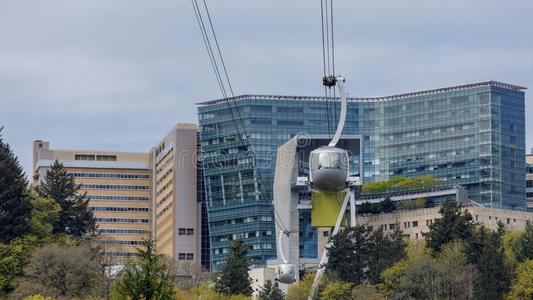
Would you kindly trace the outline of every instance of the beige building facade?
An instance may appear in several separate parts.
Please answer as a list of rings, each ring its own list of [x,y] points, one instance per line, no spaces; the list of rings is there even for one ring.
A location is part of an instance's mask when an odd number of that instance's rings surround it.
[[[413,242],[423,239],[423,234],[429,232],[429,227],[436,219],[440,218],[439,207],[428,208],[409,210],[401,210],[390,213],[384,213],[373,215],[357,215],[357,223],[372,227],[373,229],[382,228],[386,232],[392,232],[398,225],[405,235]],[[485,226],[490,229],[497,230],[499,220],[504,224],[507,230],[514,231],[523,231],[528,222],[533,222],[533,212],[480,207],[472,205],[463,207],[472,215],[474,221]],[[330,228],[318,228],[318,251],[320,256],[328,240]]]
[[[38,185],[45,179],[46,173],[55,160],[59,160],[80,187],[80,192],[85,193],[89,199],[89,207],[93,211],[97,226],[98,240],[104,245],[105,255],[111,257],[126,258],[133,255],[141,240],[150,236],[154,238],[159,251],[177,261],[181,269],[180,273],[184,274],[201,265],[202,236],[201,203],[197,192],[198,130],[196,124],[177,124],[159,143],[148,152],[142,153],[107,151],[86,151],[50,149],[50,142],[37,140],[33,144],[33,184]]]
[[[201,204],[197,196],[197,162],[198,158],[197,147],[197,126],[193,124],[178,124],[150,151],[153,173],[153,218],[154,222],[153,235],[160,252],[172,257],[177,261],[182,273],[187,273],[191,266],[199,267],[201,256]]]
[[[60,161],[70,175],[74,177],[76,183],[80,185],[80,192],[85,193],[89,201],[89,207],[93,212],[97,227],[98,238],[102,243],[106,256],[126,258],[134,254],[137,246],[142,239],[150,235],[152,230],[152,200],[150,157],[148,153],[141,153],[98,151],[59,150],[50,148],[49,142],[36,140],[33,144],[33,183],[37,185],[42,183],[52,163],[56,160]]]

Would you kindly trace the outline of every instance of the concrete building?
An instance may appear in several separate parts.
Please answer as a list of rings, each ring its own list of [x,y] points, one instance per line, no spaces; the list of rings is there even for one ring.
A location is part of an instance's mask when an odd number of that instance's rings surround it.
[[[196,124],[177,124],[158,144],[145,153],[137,153],[105,151],[51,150],[49,142],[35,141],[33,145],[33,184],[40,184],[54,160],[60,161],[81,187],[80,192],[88,194],[90,208],[94,213],[101,242],[105,245],[106,255],[116,257],[127,257],[133,255],[140,240],[149,236],[154,238],[159,251],[177,261],[179,267],[178,274],[184,275],[201,266],[209,269],[208,240],[206,244],[208,232],[205,208],[202,216],[203,187],[201,177],[201,158],[198,154],[198,131]]]
[[[533,154],[529,154],[527,155],[526,156],[526,193],[527,205],[528,209],[533,209]]]
[[[150,152],[153,174],[153,203],[154,237],[160,252],[176,259],[184,274],[191,265],[201,266],[201,237],[202,233],[201,214],[201,199],[198,199],[197,188],[197,168],[198,164],[197,147],[197,126],[193,124],[177,124]]]
[[[525,88],[495,81],[489,81],[391,96],[368,98],[349,98],[347,117],[343,135],[358,135],[362,136],[361,177],[363,182],[386,180],[393,176],[405,176],[412,177],[430,174],[441,179],[450,186],[462,185],[468,190],[468,198],[489,207],[526,207],[523,159],[525,152]],[[198,111],[202,149],[204,157],[204,175],[211,235],[211,252],[214,267],[224,262],[231,237],[242,232],[268,232],[274,230],[274,214],[272,209],[274,172],[278,147],[297,134],[332,134],[338,122],[339,102],[320,97],[265,95],[244,95],[199,103]],[[248,234],[243,240],[251,247],[250,256],[253,262],[259,265],[275,255],[275,244],[271,235]]]
[[[150,156],[146,153],[138,153],[106,151],[51,150],[49,142],[36,140],[33,144],[33,183],[38,185],[44,180],[47,171],[55,160],[62,162],[68,173],[75,178],[76,183],[81,184],[80,193],[86,193],[89,200],[89,208],[93,210],[97,226],[97,231],[100,235],[100,240],[103,244],[106,256],[119,257],[128,257],[134,254],[139,241],[151,234],[152,230],[152,177],[150,165]]]

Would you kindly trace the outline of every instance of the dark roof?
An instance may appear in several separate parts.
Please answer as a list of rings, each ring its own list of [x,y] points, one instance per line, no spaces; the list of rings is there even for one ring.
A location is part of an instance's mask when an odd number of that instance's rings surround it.
[[[360,102],[369,101],[381,101],[401,99],[409,97],[425,95],[474,88],[484,86],[494,86],[517,91],[524,90],[528,88],[519,86],[496,81],[486,81],[481,82],[435,89],[387,96],[359,98],[349,97],[348,101]],[[198,105],[204,106],[205,105],[211,105],[231,101],[235,101],[247,99],[266,100],[293,100],[316,101],[323,101],[328,100],[323,96],[300,96],[278,95],[241,95],[233,97],[223,98],[195,103]]]

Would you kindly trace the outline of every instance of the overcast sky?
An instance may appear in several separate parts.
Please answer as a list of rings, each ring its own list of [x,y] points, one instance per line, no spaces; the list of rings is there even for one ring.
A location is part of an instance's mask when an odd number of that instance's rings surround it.
[[[5,125],[3,136],[13,147],[27,172],[31,172],[31,146],[34,139],[50,140],[52,148],[146,151],[166,134],[176,122],[197,122],[195,102],[220,97],[193,13],[190,0],[34,0],[1,0],[0,5],[0,126]],[[347,88],[352,96],[379,96],[486,80],[496,80],[533,88],[533,1],[451,0],[373,1],[335,0],[336,69],[347,78]],[[316,0],[207,0],[236,93],[307,95],[322,95],[321,77],[322,71],[320,23],[320,2]],[[526,94],[527,149],[533,146],[533,121],[528,117],[533,111],[528,90]]]

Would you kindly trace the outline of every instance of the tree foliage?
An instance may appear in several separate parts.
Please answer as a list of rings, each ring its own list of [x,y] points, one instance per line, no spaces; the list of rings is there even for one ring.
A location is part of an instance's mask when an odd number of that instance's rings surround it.
[[[516,257],[519,262],[522,262],[526,260],[533,260],[533,222],[528,222],[525,227],[525,231],[521,235],[517,242],[516,249]]]
[[[215,282],[215,288],[218,293],[225,295],[244,295],[248,296],[252,295],[251,280],[248,272],[249,270],[249,260],[247,255],[248,251],[242,239],[238,239],[233,242],[229,250],[229,254],[226,260],[226,262]]]
[[[429,227],[429,232],[425,234],[426,245],[434,254],[438,253],[445,244],[455,241],[462,241],[470,239],[472,237],[475,226],[471,214],[467,211],[463,211],[462,206],[452,201],[444,202],[439,211],[441,218],[437,218]]]
[[[368,280],[374,284],[381,282],[380,274],[386,269],[405,258],[407,243],[404,239],[402,231],[396,225],[394,232],[388,235],[380,228],[374,231],[371,228],[361,225],[351,228],[347,228],[331,238],[331,245],[328,249],[329,258],[328,263],[328,271],[333,277],[337,277],[342,281],[357,285],[362,283]]]
[[[257,299],[260,300],[282,300],[284,299],[284,295],[280,288],[279,287],[277,282],[273,284],[271,280],[267,280],[264,285],[259,289]]]
[[[31,234],[35,236],[41,240],[50,240],[52,237],[54,228],[54,224],[58,223],[60,218],[61,208],[57,202],[50,198],[45,198],[35,195],[33,195],[31,202],[32,207],[31,220]]]
[[[21,166],[11,149],[9,144],[5,143],[2,137],[2,128],[0,128],[0,243],[7,243],[16,238],[24,235],[28,233],[30,229],[30,215],[31,211],[30,196],[27,187],[27,182]]]
[[[296,283],[291,285],[288,290],[286,295],[285,300],[306,300],[311,290],[312,285],[314,280],[315,273],[306,273],[302,279]],[[319,290],[320,292],[320,287]]]
[[[363,193],[378,193],[390,191],[397,190],[412,188],[431,188],[436,186],[440,184],[441,180],[430,175],[423,176],[410,178],[401,176],[393,177],[387,181],[373,182],[365,183],[363,186]]]
[[[520,300],[533,299],[533,260],[529,259],[522,262],[518,265],[516,272],[516,277],[510,290],[507,296],[507,300]]]
[[[60,162],[56,160],[46,174],[44,182],[37,188],[37,192],[41,197],[50,198],[57,202],[61,209],[59,220],[54,226],[54,233],[62,233],[78,237],[82,237],[94,234],[95,228],[95,221],[92,212],[87,209],[89,200],[85,195],[79,193],[80,185],[76,184],[74,178],[70,175]]]
[[[359,284],[367,279],[368,270],[371,260],[371,249],[370,238],[372,233],[371,229],[363,225],[347,228],[330,238],[331,245],[327,248],[329,257],[327,265],[327,270],[342,281],[348,282],[354,284]]]
[[[398,223],[396,225],[394,230],[390,235],[386,235],[381,228],[372,232],[370,239],[370,259],[368,271],[368,279],[370,283],[375,284],[381,283],[381,273],[388,268],[405,258],[407,253],[407,247],[408,243],[405,239]]]
[[[100,262],[101,258],[98,251],[88,245],[77,246],[73,246],[54,244],[47,244],[37,249],[33,254],[30,261],[24,270],[24,276],[19,280],[18,285],[12,296],[16,297],[20,297],[38,294],[56,299],[86,298],[90,296],[96,297],[102,296],[103,290],[103,267]]]
[[[149,239],[141,241],[141,246],[137,251],[136,256],[132,262],[126,267],[115,286],[113,293],[113,298],[123,300],[129,299],[158,300],[174,299],[174,295],[173,272],[171,267],[163,255],[156,252],[156,246],[154,241]]]
[[[24,268],[30,260],[32,251],[38,243],[38,240],[32,236],[25,237],[21,237],[11,241],[9,244],[0,244],[0,298],[2,298],[15,289],[17,278],[23,275]]]
[[[352,284],[348,282],[338,281],[331,281],[326,283],[323,289],[320,293],[320,299],[326,299],[347,300],[352,300]]]
[[[500,233],[489,231],[485,236],[484,246],[477,262],[478,275],[475,280],[475,299],[502,299],[509,287],[511,276],[509,268],[506,262],[506,259],[502,244]]]

